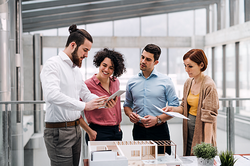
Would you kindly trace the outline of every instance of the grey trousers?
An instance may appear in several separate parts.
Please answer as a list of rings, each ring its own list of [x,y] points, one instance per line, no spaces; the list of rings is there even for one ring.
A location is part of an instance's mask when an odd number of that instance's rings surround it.
[[[81,148],[81,131],[79,125],[78,126],[74,126],[65,128],[45,128],[44,133],[44,139],[47,150],[47,152],[51,162],[51,166],[78,166],[79,164]]]
[[[188,136],[187,145],[186,156],[190,156],[191,152],[192,146],[193,137],[195,128],[196,116],[194,116],[190,114],[189,113],[188,118],[191,120],[188,120]]]

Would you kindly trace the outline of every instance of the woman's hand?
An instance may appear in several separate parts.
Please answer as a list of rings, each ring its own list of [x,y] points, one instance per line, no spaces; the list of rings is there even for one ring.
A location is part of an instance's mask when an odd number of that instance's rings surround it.
[[[161,109],[166,112],[176,112],[182,114],[183,114],[183,107],[180,106],[176,107],[170,106],[168,106]]]
[[[119,132],[121,132],[121,127],[119,123]]]
[[[118,98],[116,95],[115,99],[112,99],[107,102],[105,108],[113,108],[116,104],[118,100]]]
[[[164,111],[167,112],[174,112],[174,107],[172,106],[168,106],[161,109]]]

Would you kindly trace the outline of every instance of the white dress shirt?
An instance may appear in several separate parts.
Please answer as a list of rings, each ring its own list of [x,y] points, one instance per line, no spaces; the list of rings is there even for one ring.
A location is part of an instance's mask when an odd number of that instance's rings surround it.
[[[45,122],[58,122],[73,121],[80,118],[81,113],[85,108],[85,102],[87,102],[98,97],[97,95],[91,93],[84,82],[82,75],[78,67],[74,65],[70,58],[63,52],[61,51],[58,56],[55,56],[47,60],[43,67],[40,75],[46,107]],[[82,101],[79,101],[81,97]]]

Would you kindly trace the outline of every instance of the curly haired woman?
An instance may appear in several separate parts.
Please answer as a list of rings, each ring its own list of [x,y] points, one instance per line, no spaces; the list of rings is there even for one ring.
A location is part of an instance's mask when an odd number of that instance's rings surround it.
[[[124,62],[124,59],[122,54],[116,51],[108,49],[109,48],[104,48],[95,54],[93,62],[96,67],[99,67],[99,72],[93,75],[93,77],[85,81],[85,83],[90,91],[98,96],[104,96],[102,95],[110,96],[118,90],[119,90],[120,83],[117,77],[121,76],[126,70]],[[122,140],[122,132],[120,127],[120,123],[122,119],[120,101],[120,97],[115,99],[116,105],[112,108],[101,108],[90,111],[84,111],[87,120],[90,128],[86,129],[86,126],[84,127],[86,130],[86,142],[91,141],[118,140]],[[81,119],[81,126],[86,124]]]

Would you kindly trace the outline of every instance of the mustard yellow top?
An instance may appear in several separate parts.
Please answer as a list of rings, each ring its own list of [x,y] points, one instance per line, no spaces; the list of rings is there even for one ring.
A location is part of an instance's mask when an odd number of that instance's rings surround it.
[[[197,116],[197,111],[199,99],[199,94],[195,95],[194,96],[191,92],[191,89],[187,98],[187,102],[189,105],[190,106],[189,113],[190,114],[194,116]]]

